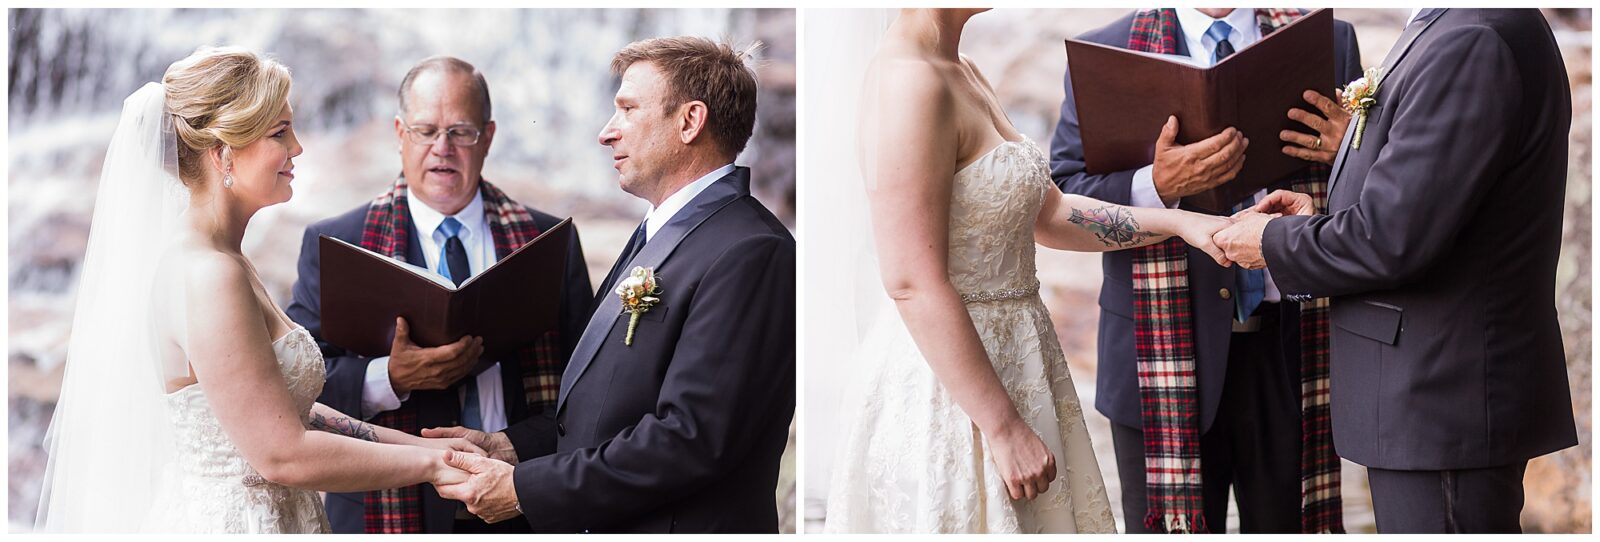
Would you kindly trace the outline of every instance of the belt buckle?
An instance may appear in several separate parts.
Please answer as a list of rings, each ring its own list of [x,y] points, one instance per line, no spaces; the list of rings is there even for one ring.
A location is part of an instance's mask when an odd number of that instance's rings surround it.
[[[1262,317],[1258,315],[1252,315],[1242,322],[1235,319],[1231,319],[1232,327],[1232,332],[1237,333],[1244,333],[1257,332],[1261,330]]]

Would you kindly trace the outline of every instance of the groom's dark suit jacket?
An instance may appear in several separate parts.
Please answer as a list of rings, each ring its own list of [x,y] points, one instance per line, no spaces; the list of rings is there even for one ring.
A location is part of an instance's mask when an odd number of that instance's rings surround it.
[[[322,339],[320,311],[321,276],[318,237],[324,234],[356,245],[360,242],[369,205],[364,204],[343,214],[314,223],[306,228],[298,264],[298,278],[293,287],[293,300],[286,312],[289,317],[306,328],[316,338],[325,360],[327,375],[320,402],[353,417],[361,416],[361,400],[369,358],[355,355]],[[575,224],[566,265],[560,321],[563,356],[573,348],[590,308],[590,283]],[[444,390],[419,390],[412,393],[406,403],[418,403],[419,428],[460,426],[460,405],[457,387]],[[329,493],[325,502],[331,526],[336,533],[364,533],[363,493]],[[431,533],[451,533],[460,503],[440,497],[431,485],[422,484],[424,531]],[[500,364],[507,423],[516,423],[532,415],[526,402],[520,368],[514,359]],[[407,218],[409,239],[405,261],[426,268],[415,225]],[[561,219],[525,206],[541,232],[559,224]]]
[[[1507,465],[1577,444],[1556,307],[1555,274],[1561,236],[1571,105],[1566,70],[1549,26],[1537,10],[1448,9],[1411,24],[1392,50],[1358,150],[1345,145],[1335,163],[1329,215],[1273,219],[1263,238],[1265,261],[1284,293],[1331,296],[1332,419],[1336,449],[1341,456],[1370,467],[1397,470],[1449,470]]]
[[[560,402],[554,415],[537,416],[506,430],[522,462],[515,468],[515,488],[526,521],[538,532],[777,532],[775,493],[779,466],[795,402],[795,241],[780,222],[749,193],[749,169],[741,167],[707,187],[655,234],[630,262],[618,262],[600,291],[596,310],[563,376]],[[661,286],[661,302],[641,315],[631,347],[623,343],[629,320],[613,292],[616,278],[637,266],[654,268]]]
[[[1095,408],[1115,423],[1141,429],[1142,423],[1134,341],[1135,332],[1132,275],[1133,250],[1103,253],[1103,282],[1101,288]],[[1190,246],[1188,262],[1202,432],[1212,427],[1221,399],[1226,375],[1235,304],[1231,296],[1235,287],[1235,270],[1219,266],[1204,252]],[[1087,173],[1070,71],[1065,74],[1065,97],[1051,145],[1052,178],[1064,192],[1079,194],[1120,205],[1131,205],[1131,185],[1136,169],[1098,174]],[[1360,76],[1359,52],[1353,28],[1348,22],[1334,20],[1335,74],[1330,74],[1329,89],[1318,90],[1330,96],[1332,84],[1341,85]],[[1279,328],[1285,363],[1295,364],[1288,374],[1297,372],[1299,353],[1299,305],[1285,302]],[[1126,49],[1134,15],[1130,13],[1106,26],[1082,34],[1079,39]],[[1178,54],[1188,55],[1185,37],[1177,36]],[[1150,127],[1151,141],[1155,141],[1161,126]],[[1276,141],[1252,144],[1278,145]],[[1303,109],[1315,111],[1308,103]],[[1286,182],[1274,188],[1287,188]]]

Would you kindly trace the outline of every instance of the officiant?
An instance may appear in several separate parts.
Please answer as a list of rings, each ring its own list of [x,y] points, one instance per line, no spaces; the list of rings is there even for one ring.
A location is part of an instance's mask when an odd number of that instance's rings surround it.
[[[559,218],[516,202],[480,175],[495,133],[488,85],[482,73],[462,59],[436,55],[412,66],[400,84],[394,129],[402,173],[373,200],[343,214],[311,224],[305,231],[288,315],[315,335],[326,361],[327,379],[319,401],[343,412],[391,428],[415,434],[425,427],[460,425],[495,432],[554,406],[565,364],[587,318],[593,295],[576,229],[572,228],[559,308],[560,330],[537,337],[533,344],[473,375],[481,348],[472,336],[451,344],[425,347],[410,342],[404,321],[397,323],[396,337],[388,357],[360,357],[322,338],[318,236],[326,235],[435,271],[458,285],[560,222]],[[527,531],[526,522],[507,522],[492,526],[465,512],[460,503],[440,498],[430,485],[420,485],[393,490],[327,495],[326,508],[334,533],[438,533]]]
[[[1297,304],[1283,299],[1267,273],[1217,265],[1209,256],[1174,239],[1145,248],[1104,253],[1100,304],[1096,409],[1110,419],[1127,532],[1225,532],[1230,485],[1238,505],[1242,533],[1342,532],[1337,478],[1339,465],[1328,436],[1326,394],[1314,394],[1302,404],[1302,373],[1313,382],[1325,382],[1327,371],[1326,300]],[[1183,118],[1168,118],[1165,126],[1151,127],[1155,150],[1153,163],[1122,171],[1088,173],[1073,85],[1093,85],[1094,81],[1074,81],[1069,69],[1064,82],[1066,92],[1051,147],[1051,175],[1061,190],[1119,204],[1147,207],[1179,207],[1181,200],[1235,180],[1243,165],[1246,145],[1285,145],[1281,152],[1306,161],[1306,167],[1274,182],[1269,187],[1324,194],[1329,167],[1348,118],[1326,95],[1308,90],[1304,107],[1282,112],[1303,128],[1274,135],[1283,140],[1247,140],[1234,128],[1186,145],[1175,141]],[[1203,67],[1213,65],[1307,14],[1297,9],[1140,9],[1077,39],[1142,52],[1187,56]],[[1359,53],[1352,26],[1337,20],[1328,46],[1335,47],[1334,70],[1327,81],[1342,84],[1360,76]],[[1176,362],[1186,373],[1175,379],[1140,375],[1139,364],[1159,359]],[[1172,469],[1170,477],[1146,477],[1150,464]],[[1133,280],[1137,277],[1167,277],[1173,269],[1185,270],[1169,280]],[[1238,206],[1243,209],[1268,192],[1264,189]],[[1302,422],[1312,429],[1303,446]],[[1302,476],[1312,481],[1303,495]]]

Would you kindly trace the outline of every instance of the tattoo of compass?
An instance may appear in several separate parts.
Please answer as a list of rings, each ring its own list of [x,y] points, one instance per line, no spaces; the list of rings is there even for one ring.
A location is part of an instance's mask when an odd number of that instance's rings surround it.
[[[346,417],[327,418],[317,413],[312,413],[310,422],[311,428],[373,442],[379,442],[374,430],[366,424]]]
[[[1100,242],[1109,247],[1124,248],[1136,246],[1155,235],[1139,229],[1139,224],[1128,210],[1113,205],[1084,211],[1074,208],[1068,221],[1094,234]]]

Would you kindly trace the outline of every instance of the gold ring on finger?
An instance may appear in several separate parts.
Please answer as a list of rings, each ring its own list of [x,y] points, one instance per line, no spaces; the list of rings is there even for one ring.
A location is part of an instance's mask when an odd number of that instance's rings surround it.
[[[1319,136],[1315,141],[1313,145],[1314,150],[1315,149],[1319,149],[1322,145],[1322,140]]]

